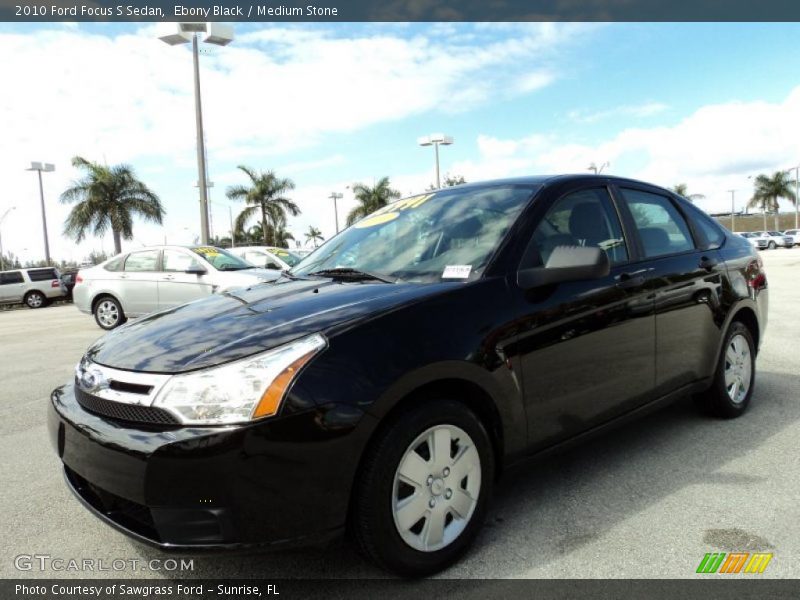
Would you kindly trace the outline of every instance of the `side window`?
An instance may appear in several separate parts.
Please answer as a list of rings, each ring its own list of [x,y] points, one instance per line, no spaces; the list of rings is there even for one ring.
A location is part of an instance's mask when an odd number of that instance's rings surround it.
[[[127,272],[146,272],[157,271],[159,250],[149,250],[145,251],[135,252],[129,254],[125,262],[124,269]]]
[[[664,196],[638,190],[621,188],[622,193],[631,211],[642,242],[645,256],[649,258],[679,253],[694,250],[694,243],[687,224],[670,199]]]
[[[53,280],[54,279],[59,279],[55,269],[49,268],[51,269],[42,269],[28,270],[28,275],[29,279],[33,282]]]
[[[106,271],[115,272],[122,271],[126,256],[122,256],[117,258],[106,264],[104,268]]]
[[[243,258],[254,265],[259,266],[263,266],[267,259],[265,255],[258,252],[252,251],[246,251]]]
[[[626,262],[629,257],[620,222],[612,201],[606,188],[595,188],[571,193],[561,198],[553,205],[537,227],[533,235],[532,243],[536,246],[542,265],[546,264],[554,248],[561,245],[598,246],[606,252],[611,263],[616,264]]]
[[[0,273],[0,285],[22,283],[24,282],[22,274],[18,271],[11,272]]]
[[[182,252],[176,250],[166,249],[163,252],[163,271],[168,272],[184,272],[191,268],[199,268],[200,266],[198,262],[192,257]]]
[[[721,226],[701,210],[693,206],[686,207],[690,215],[692,222],[699,231],[704,239],[703,250],[720,248],[725,239],[726,235]]]

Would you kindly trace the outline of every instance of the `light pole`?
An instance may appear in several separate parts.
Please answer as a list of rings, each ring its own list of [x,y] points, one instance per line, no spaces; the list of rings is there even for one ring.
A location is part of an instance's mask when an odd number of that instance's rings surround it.
[[[450,145],[454,143],[453,137],[441,133],[431,134],[431,135],[418,138],[418,144],[421,146],[434,146],[435,150],[435,166],[436,186],[437,190],[441,188],[440,177],[439,152],[439,145]]]
[[[731,226],[730,228],[731,232],[735,232],[735,205],[734,207],[735,199],[735,190],[732,189],[727,191],[729,191],[731,195]]]
[[[49,163],[35,162],[31,162],[31,167],[25,170],[32,171],[37,171],[39,183],[42,218],[45,256],[46,262],[49,266],[51,261],[50,256],[45,207],[43,189],[42,172],[53,172],[55,169],[54,165]]]
[[[339,232],[338,214],[337,201],[338,200],[343,198],[343,194],[334,192],[332,192],[329,198],[333,199],[334,204],[335,218],[336,234],[340,233]]]
[[[596,174],[601,174],[604,169],[605,168],[610,167],[610,163],[609,162],[605,162],[600,165],[600,167],[597,166],[596,163],[592,162],[587,169],[587,170],[591,170]]]
[[[2,237],[0,233],[0,271],[5,270],[4,257],[2,243]],[[11,211],[16,209],[16,206],[12,206],[6,210],[0,218],[0,228],[3,222],[8,215]]]
[[[786,170],[787,173],[793,170],[795,171],[795,226],[794,224],[795,229],[800,228],[799,219],[798,207],[798,203],[800,203],[800,165],[797,165]]]
[[[197,155],[201,213],[201,244],[208,244],[209,238],[208,198],[206,181],[207,177],[205,162],[205,147],[203,129],[199,65],[198,36],[199,32],[205,34],[203,42],[224,46],[233,41],[233,28],[219,23],[193,23],[177,23],[177,28],[158,37],[169,45],[178,45],[192,41],[194,81],[195,113],[197,142]]]

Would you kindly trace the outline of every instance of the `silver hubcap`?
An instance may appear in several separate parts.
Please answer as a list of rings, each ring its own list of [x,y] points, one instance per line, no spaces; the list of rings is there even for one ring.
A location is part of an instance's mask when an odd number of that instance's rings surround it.
[[[437,425],[420,434],[407,449],[399,464],[394,477],[392,508],[395,525],[403,540],[416,551],[433,552],[444,548],[459,537],[471,519],[477,504],[481,487],[481,468],[479,455],[473,441],[465,431],[452,425]]]
[[[752,376],[752,363],[749,345],[745,337],[740,334],[736,334],[731,339],[725,353],[725,386],[730,399],[735,403],[741,403],[745,398],[750,387]]]
[[[28,305],[33,308],[37,308],[41,306],[43,302],[42,297],[37,294],[31,294],[28,298]]]
[[[97,307],[97,316],[99,321],[105,326],[109,327],[115,325],[119,319],[119,312],[116,304],[108,300],[106,300],[101,302]]]

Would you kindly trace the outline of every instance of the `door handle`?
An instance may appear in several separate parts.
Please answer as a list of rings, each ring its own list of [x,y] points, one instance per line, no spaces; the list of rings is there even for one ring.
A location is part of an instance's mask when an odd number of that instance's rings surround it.
[[[645,276],[638,273],[621,273],[618,277],[617,287],[621,289],[629,289],[639,287],[645,284]]]
[[[122,279],[127,279],[128,277],[127,275],[123,274],[119,275],[119,278]]]
[[[700,260],[699,267],[704,269],[710,271],[717,265],[719,261],[712,257],[706,256],[702,256]]]
[[[174,276],[172,275],[168,275],[163,277],[163,280],[168,281],[172,281],[174,280]]]

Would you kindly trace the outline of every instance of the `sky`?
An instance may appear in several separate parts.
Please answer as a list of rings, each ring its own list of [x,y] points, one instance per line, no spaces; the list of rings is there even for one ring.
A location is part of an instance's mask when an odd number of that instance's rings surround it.
[[[203,110],[207,148],[213,234],[226,235],[242,203],[227,201],[225,190],[247,181],[238,164],[292,178],[296,186],[290,196],[303,210],[287,227],[302,244],[309,226],[318,227],[326,239],[336,232],[332,191],[344,195],[338,204],[340,225],[355,204],[350,187],[356,182],[371,184],[386,175],[403,195],[420,192],[434,182],[434,149],[417,145],[417,137],[440,132],[454,137],[454,145],[441,148],[441,171],[476,181],[508,176],[587,172],[588,165],[610,163],[603,172],[641,179],[667,187],[686,182],[690,192],[706,195],[697,205],[710,212],[730,211],[732,189],[737,211],[752,196],[752,176],[800,165],[800,78],[793,67],[800,24],[567,24],[540,23],[520,24],[249,24],[235,25],[236,40],[226,48],[204,44],[200,58]],[[133,241],[123,243],[123,250],[159,243],[192,243],[200,233],[191,52],[189,46],[170,47],[159,40],[156,24],[0,24],[0,191],[0,215],[15,205],[0,226],[3,248],[29,261],[44,258],[37,174],[25,170],[31,161],[54,162],[56,170],[43,176],[51,255],[57,260],[81,260],[93,250],[112,251],[111,235],[78,243],[63,236],[63,225],[70,209],[58,197],[81,173],[69,165],[73,155],[108,164],[127,163],[161,199],[166,211],[163,227],[136,221]]]

